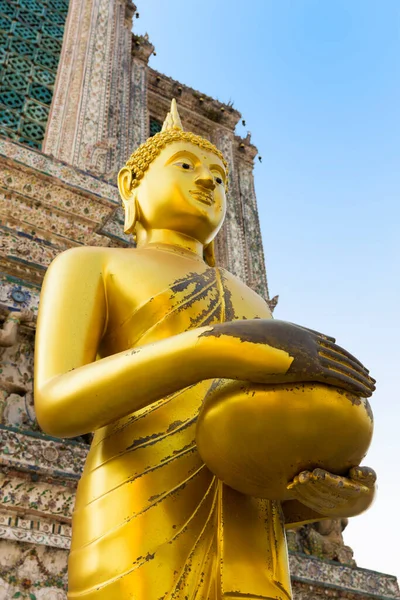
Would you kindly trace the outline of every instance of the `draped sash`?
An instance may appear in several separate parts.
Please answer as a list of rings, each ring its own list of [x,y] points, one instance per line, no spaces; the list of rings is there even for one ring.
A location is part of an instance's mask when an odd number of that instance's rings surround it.
[[[197,452],[195,440],[196,418],[213,381],[203,381],[160,400],[96,432],[78,489],[73,520],[72,546],[69,561],[69,600],[220,600],[229,598],[286,599],[291,598],[286,548],[280,504],[273,502],[247,497],[222,484],[208,469]],[[233,311],[223,275],[216,269],[208,269],[202,274],[194,273],[153,297],[135,311],[118,330],[107,334],[106,344],[117,351],[152,342],[186,330],[231,319]]]

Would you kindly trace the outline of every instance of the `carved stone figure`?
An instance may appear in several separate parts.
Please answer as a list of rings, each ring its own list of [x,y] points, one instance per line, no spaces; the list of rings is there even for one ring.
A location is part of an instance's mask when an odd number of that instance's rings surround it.
[[[318,557],[322,559],[334,561],[344,564],[355,566],[355,562],[352,549],[344,543],[343,537],[342,533],[348,524],[348,518],[340,519],[328,519],[315,523],[307,524],[295,530],[288,531],[288,543],[289,549]]]
[[[32,345],[26,338],[22,339],[19,330],[21,324],[32,321],[34,317],[30,310],[13,311],[7,315],[0,333],[0,422],[9,425],[20,427],[31,427],[35,424],[34,406],[33,408],[32,362],[33,350]]]
[[[20,311],[10,312],[6,318],[0,331],[0,347],[13,347],[17,342],[19,326],[22,323],[33,320],[33,315],[31,311],[27,310]]]

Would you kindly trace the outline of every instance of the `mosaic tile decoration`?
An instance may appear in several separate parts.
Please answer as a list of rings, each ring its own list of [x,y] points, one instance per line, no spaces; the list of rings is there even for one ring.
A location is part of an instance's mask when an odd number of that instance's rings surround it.
[[[117,186],[109,183],[100,178],[76,168],[36,150],[27,147],[0,136],[0,156],[37,170],[44,174],[56,177],[63,183],[77,188],[98,197],[103,198],[119,205],[120,203]]]
[[[41,148],[49,113],[61,50],[65,23],[68,11],[69,0],[0,0],[0,133],[35,148]]]
[[[0,272],[0,307],[11,311],[18,310],[29,309],[37,316],[40,293],[40,287],[22,281],[18,279]]]
[[[18,598],[22,600],[65,600],[67,583],[67,551],[63,549],[49,548],[44,545],[34,545],[21,541],[0,540],[0,600],[8,600],[12,598]]]
[[[162,122],[155,118],[150,116],[149,123],[149,136],[151,137],[162,130]]]
[[[11,523],[17,522],[20,526],[19,530],[0,523],[0,529],[8,530],[7,536],[0,541],[0,599],[17,598],[33,600],[66,600],[67,580],[68,526],[60,527],[60,533],[53,533],[54,526],[36,521],[11,517]],[[335,598],[357,600],[394,600],[399,598],[399,590],[394,577],[363,569],[352,569],[300,555],[290,555],[290,561],[293,569],[293,600],[316,600],[322,598]],[[307,574],[311,571],[312,575],[305,578],[299,574]],[[42,542],[31,543],[37,536]],[[337,582],[334,586],[330,581]]]
[[[383,599],[396,599],[400,598],[399,588],[397,582],[396,577],[357,567],[353,567],[330,561],[323,560],[299,553],[290,553],[290,568],[292,580],[310,584],[315,584],[322,587],[331,588],[348,592],[355,592],[363,598],[367,597]]]
[[[34,544],[47,546],[69,550],[71,539],[71,526],[44,519],[39,520],[37,519],[25,518],[16,514],[3,512],[0,515],[0,538],[3,539],[28,542]]]
[[[0,466],[38,474],[60,477],[64,480],[80,478],[88,450],[88,446],[69,440],[57,440],[39,432],[21,432],[16,428],[0,425]]]

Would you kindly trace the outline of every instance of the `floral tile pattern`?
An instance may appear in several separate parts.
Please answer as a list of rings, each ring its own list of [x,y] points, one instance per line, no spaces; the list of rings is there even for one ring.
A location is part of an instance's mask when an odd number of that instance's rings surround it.
[[[0,136],[0,155],[7,159],[11,159],[17,163],[30,167],[44,174],[53,176],[62,182],[73,187],[83,190],[97,196],[102,199],[107,199],[116,204],[120,202],[116,186],[94,176],[44,154],[37,150],[32,149]]]
[[[88,446],[69,440],[58,441],[44,434],[35,432],[21,432],[0,424],[0,466],[48,475],[52,475],[69,479],[79,479],[87,454]]]
[[[315,584],[322,588],[326,587],[328,590],[332,587],[343,592],[355,592],[365,598],[400,598],[400,594],[396,577],[356,567],[352,567],[328,561],[324,561],[317,558],[297,553],[290,553],[290,565],[292,580],[310,584]]]

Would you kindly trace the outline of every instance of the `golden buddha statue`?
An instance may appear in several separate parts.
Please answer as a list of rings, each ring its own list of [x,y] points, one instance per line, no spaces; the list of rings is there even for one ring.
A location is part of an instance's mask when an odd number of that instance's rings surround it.
[[[361,364],[327,336],[287,322],[272,320],[267,303],[241,281],[214,264],[213,240],[222,224],[226,209],[227,165],[220,151],[208,141],[183,130],[174,100],[162,131],[138,148],[118,175],[118,183],[126,214],[125,230],[136,236],[137,248],[78,247],[61,254],[50,267],[44,281],[38,321],[35,375],[36,417],[45,432],[63,438],[95,432],[76,497],[69,569],[69,599],[91,600],[280,599],[291,598],[284,527],[329,518],[340,518],[360,513],[372,503],[376,474],[370,469],[358,466],[367,449],[372,429],[368,398],[374,389],[374,382]]]

